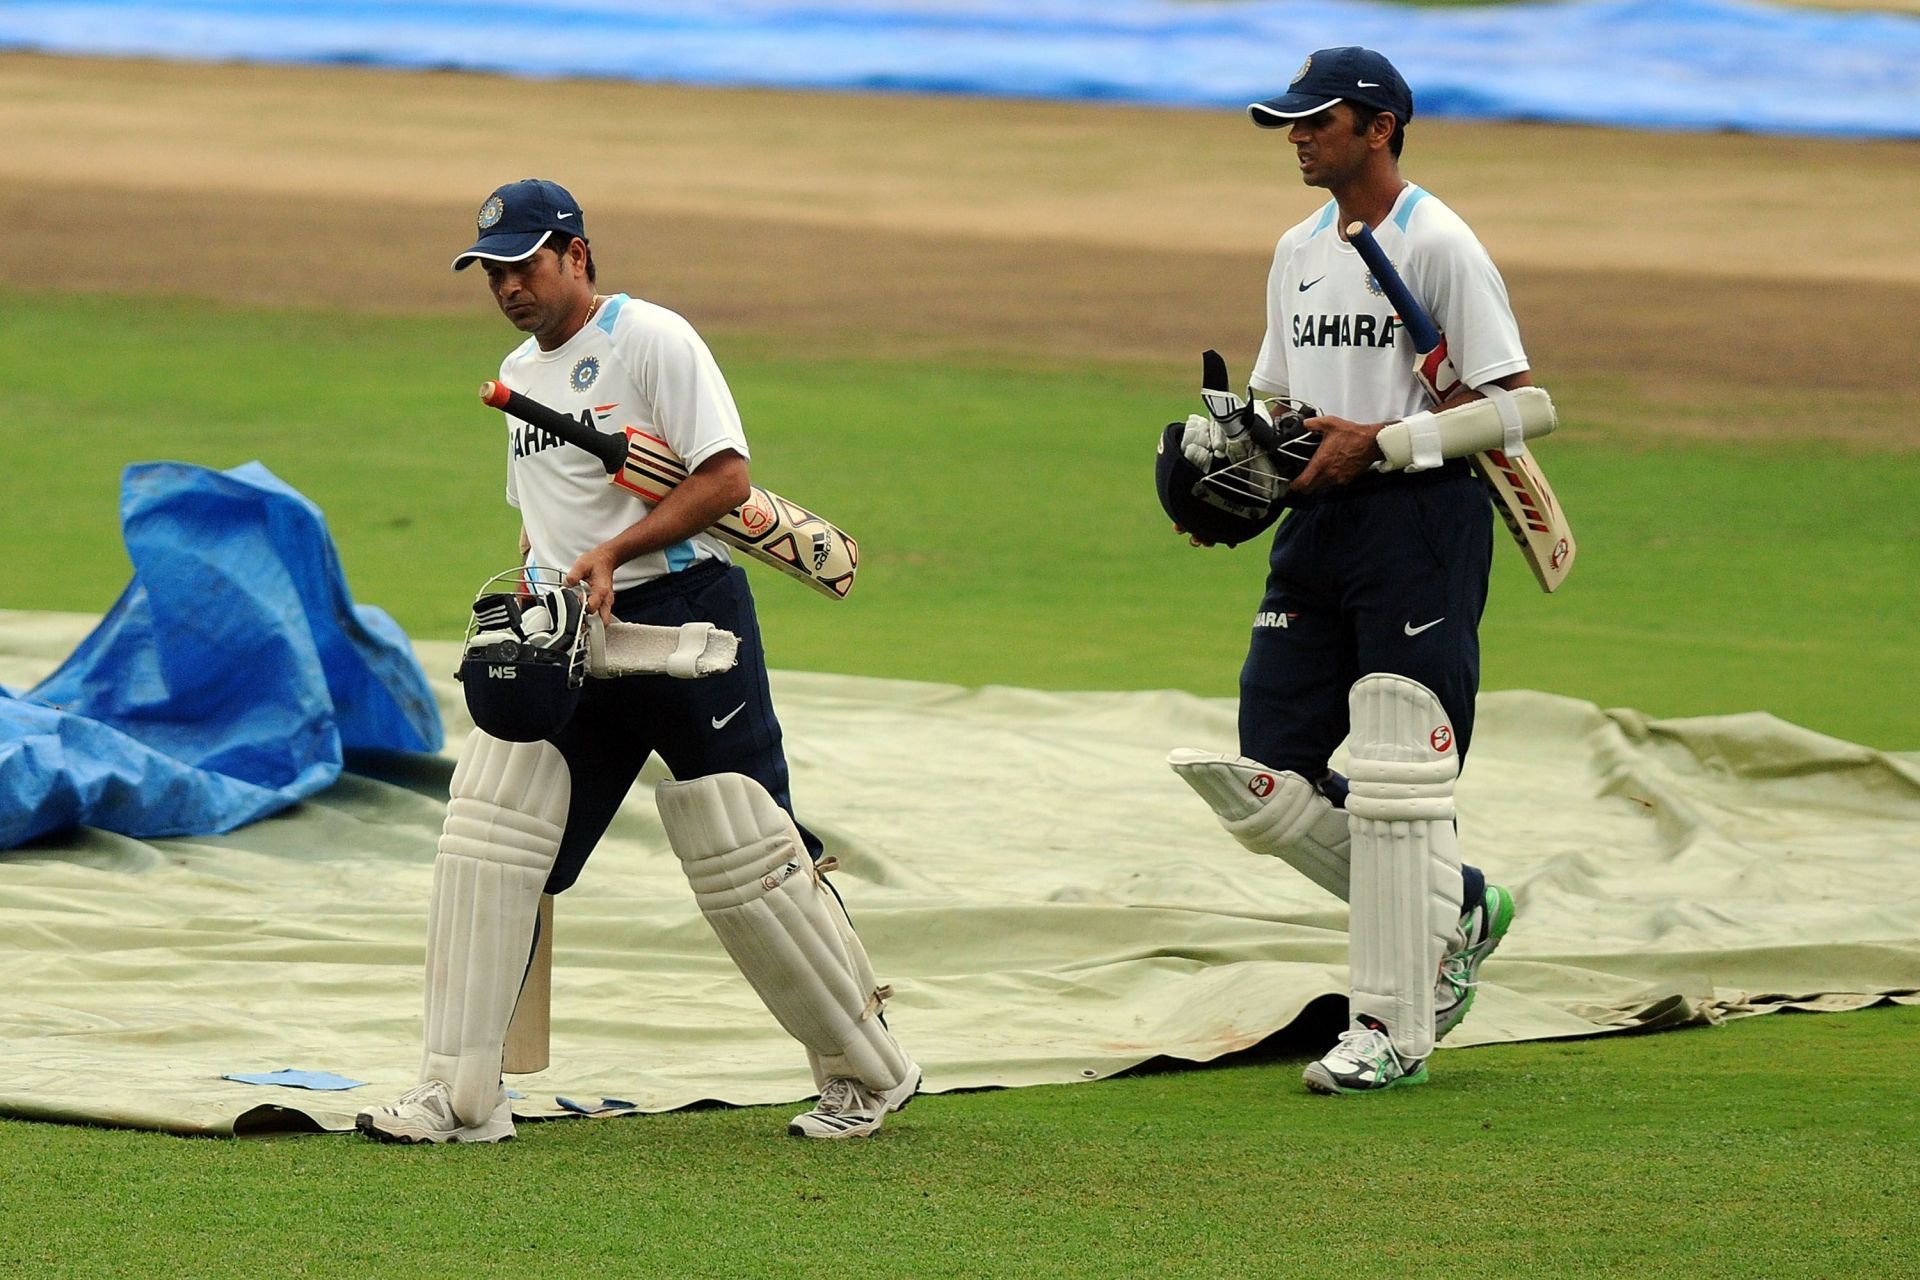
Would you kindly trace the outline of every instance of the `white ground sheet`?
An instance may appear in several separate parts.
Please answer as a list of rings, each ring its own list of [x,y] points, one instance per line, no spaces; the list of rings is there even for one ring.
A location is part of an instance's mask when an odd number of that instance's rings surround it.
[[[934,1090],[1095,1080],[1160,1055],[1201,1062],[1254,1045],[1345,985],[1345,908],[1280,863],[1243,852],[1162,761],[1171,746],[1231,747],[1234,704],[1177,693],[1049,693],[780,673],[774,677],[801,815],[842,863],[836,878],[882,977],[898,989],[889,1017]],[[1760,714],[1664,722],[1537,692],[1488,693],[1460,793],[1462,847],[1519,900],[1515,930],[1485,970],[1478,1005],[1445,1048],[1712,1020],[1784,1007],[1849,1008],[1920,993],[1920,762],[1821,737]],[[0,855],[0,1114],[216,1133],[288,1127],[348,1128],[354,1112],[411,1086],[418,1063],[422,950],[431,867],[451,758],[381,761],[382,780],[353,774],[311,803],[224,837],[140,841],[83,830]],[[558,902],[552,1067],[511,1080],[523,1115],[561,1114],[556,1097],[661,1110],[709,1099],[741,1104],[797,1101],[812,1091],[801,1053],[758,1004],[699,916],[654,814],[648,771],[576,888]],[[0,681],[17,689],[53,667],[92,626],[90,617],[0,612]],[[343,1093],[238,1084],[221,1075],[291,1068],[336,1072],[368,1084]],[[449,643],[420,644],[457,744],[466,726]]]

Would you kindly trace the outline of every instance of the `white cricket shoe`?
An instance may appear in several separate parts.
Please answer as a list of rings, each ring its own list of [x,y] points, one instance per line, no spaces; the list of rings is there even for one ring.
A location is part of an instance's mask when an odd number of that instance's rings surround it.
[[[922,1072],[917,1064],[910,1064],[905,1077],[894,1089],[881,1093],[871,1091],[859,1080],[848,1077],[835,1077],[827,1081],[814,1108],[793,1118],[788,1127],[789,1135],[820,1139],[835,1139],[867,1136],[877,1132],[888,1113],[904,1109],[917,1091],[922,1079]]]
[[[1395,1049],[1384,1024],[1363,1013],[1358,1019],[1359,1028],[1342,1033],[1335,1047],[1321,1059],[1307,1066],[1303,1073],[1303,1082],[1311,1091],[1331,1095],[1375,1092],[1396,1087],[1426,1083],[1429,1078],[1425,1059],[1405,1060]]]
[[[438,1080],[429,1080],[408,1091],[392,1103],[357,1114],[354,1126],[362,1133],[378,1141],[396,1143],[493,1143],[512,1140],[516,1133],[510,1102],[503,1090],[489,1119],[477,1125],[465,1126],[453,1112],[448,1085]]]

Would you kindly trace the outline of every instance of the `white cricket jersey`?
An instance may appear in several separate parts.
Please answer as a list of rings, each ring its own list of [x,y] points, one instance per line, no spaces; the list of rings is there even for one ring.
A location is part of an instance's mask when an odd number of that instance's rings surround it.
[[[502,361],[499,377],[507,386],[610,435],[632,425],[664,440],[691,471],[723,449],[748,457],[748,446],[729,387],[708,348],[686,319],[660,306],[617,294],[606,297],[587,324],[560,348],[544,352],[531,337]],[[640,520],[651,505],[610,481],[597,458],[509,415],[506,498],[520,512],[530,541],[529,563],[569,569],[579,556]],[[706,532],[672,546],[631,560],[614,571],[615,589],[624,589],[708,559],[731,560],[724,545]]]
[[[1251,380],[1256,388],[1306,401],[1323,412],[1363,423],[1394,421],[1428,407],[1427,396],[1414,375],[1415,345],[1358,254],[1339,234],[1337,202],[1331,201],[1280,238],[1268,281],[1267,331]],[[1484,248],[1462,219],[1431,194],[1410,183],[1401,192],[1387,218],[1374,231],[1375,238],[1447,339],[1450,358],[1466,386],[1473,387],[1529,368],[1503,280]]]

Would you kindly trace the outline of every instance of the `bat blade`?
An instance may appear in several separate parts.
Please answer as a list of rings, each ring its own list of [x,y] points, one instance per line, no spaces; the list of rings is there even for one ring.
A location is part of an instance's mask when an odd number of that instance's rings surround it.
[[[843,600],[852,588],[859,558],[857,542],[829,521],[797,503],[754,485],[746,501],[716,521],[710,530],[735,547],[832,598]],[[626,428],[627,460],[612,482],[651,502],[658,502],[688,475],[683,464],[663,440],[635,428]]]
[[[545,1070],[550,1063],[551,980],[553,949],[553,896],[542,894],[538,911],[538,940],[504,1040],[502,1070],[506,1074],[530,1074]]]
[[[1475,456],[1473,465],[1493,496],[1495,505],[1543,592],[1555,592],[1569,574],[1577,552],[1577,543],[1552,487],[1531,455],[1510,455],[1500,450],[1491,450]]]

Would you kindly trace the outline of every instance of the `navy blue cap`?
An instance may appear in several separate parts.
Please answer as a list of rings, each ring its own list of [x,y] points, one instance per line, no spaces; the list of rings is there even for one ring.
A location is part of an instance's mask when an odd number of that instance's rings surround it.
[[[1264,128],[1288,128],[1293,120],[1313,115],[1343,100],[1393,114],[1402,126],[1413,117],[1413,94],[1402,76],[1383,54],[1356,45],[1317,50],[1301,65],[1286,93],[1248,106],[1253,123]]]
[[[564,232],[586,239],[580,205],[564,188],[550,181],[530,178],[498,187],[481,206],[476,217],[478,240],[453,261],[453,270],[460,271],[477,259],[516,263],[532,255],[553,231]]]

